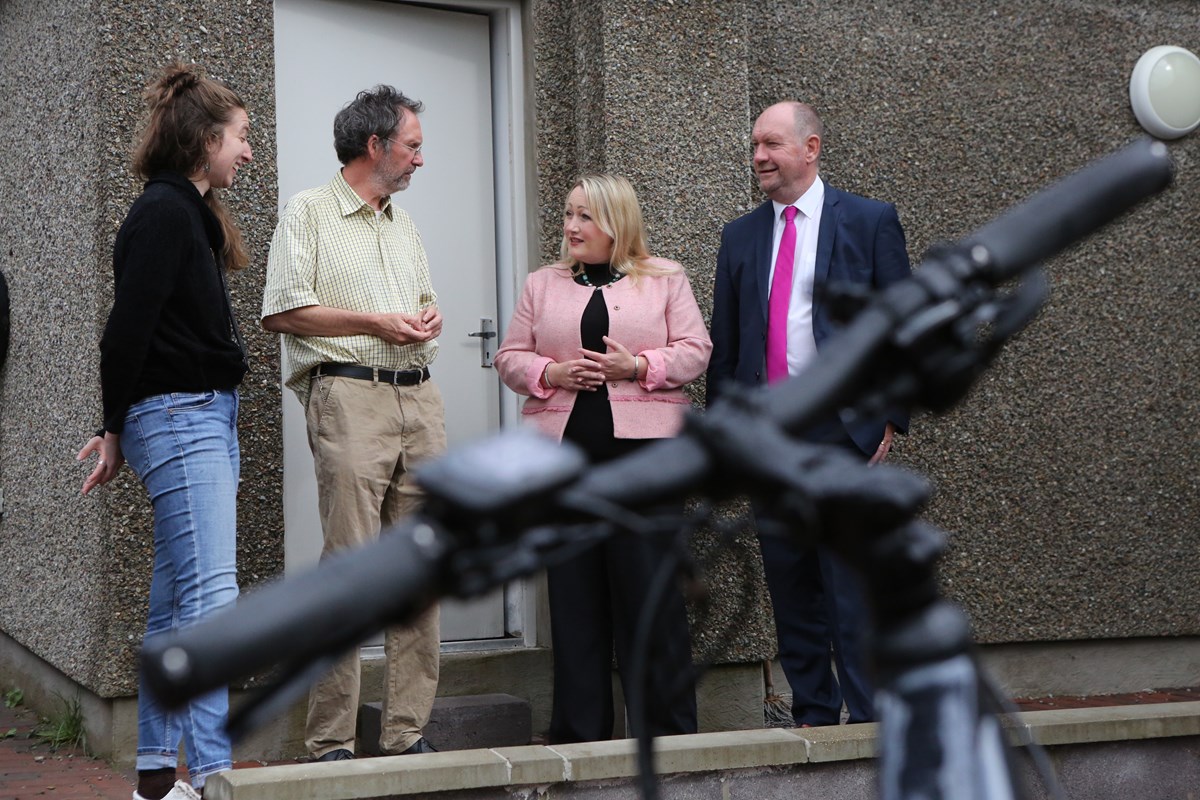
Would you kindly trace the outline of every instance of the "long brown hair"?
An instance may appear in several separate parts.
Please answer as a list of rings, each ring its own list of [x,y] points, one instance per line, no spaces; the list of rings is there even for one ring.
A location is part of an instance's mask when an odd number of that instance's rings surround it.
[[[236,110],[245,110],[245,105],[235,93],[223,84],[205,77],[198,65],[174,63],[166,67],[161,76],[145,89],[143,96],[147,106],[147,112],[133,158],[133,168],[145,180],[162,171],[171,171],[189,178],[205,168],[210,143],[221,141],[225,126],[231,121]],[[244,268],[250,263],[240,231],[214,190],[210,188],[203,198],[219,222],[224,240],[220,255],[225,267],[236,270]]]

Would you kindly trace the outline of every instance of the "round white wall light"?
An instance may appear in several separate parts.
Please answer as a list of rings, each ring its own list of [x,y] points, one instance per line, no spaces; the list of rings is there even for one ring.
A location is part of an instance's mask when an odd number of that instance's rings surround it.
[[[1181,137],[1200,127],[1200,58],[1188,50],[1175,46],[1157,46],[1146,51],[1139,59],[1133,69],[1130,81],[1130,100],[1136,119],[1149,134],[1161,139],[1173,139]]]

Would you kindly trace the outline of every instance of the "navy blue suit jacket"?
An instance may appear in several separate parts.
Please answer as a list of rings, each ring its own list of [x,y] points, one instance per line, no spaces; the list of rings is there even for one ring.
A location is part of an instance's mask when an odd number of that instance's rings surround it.
[[[756,386],[765,382],[765,348],[774,218],[773,204],[769,200],[751,212],[727,224],[723,229],[716,270],[711,334],[713,349],[707,374],[707,399],[713,401],[727,381]],[[837,331],[821,299],[820,288],[830,283],[848,283],[878,289],[911,276],[911,268],[904,235],[895,206],[835,189],[826,183],[817,247],[814,281],[813,333],[818,350]],[[861,420],[844,428],[864,454],[872,455],[882,439],[886,421],[891,421],[901,433],[907,430],[908,415],[898,411],[878,420]]]

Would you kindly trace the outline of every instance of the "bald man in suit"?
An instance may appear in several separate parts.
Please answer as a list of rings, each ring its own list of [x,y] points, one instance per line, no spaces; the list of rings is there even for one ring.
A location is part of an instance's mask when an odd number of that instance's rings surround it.
[[[759,386],[799,375],[836,330],[821,293],[824,286],[841,283],[877,290],[907,277],[912,273],[903,232],[895,206],[844,192],[826,184],[818,175],[824,130],[817,112],[807,104],[789,101],[769,106],[758,118],[753,129],[753,168],[768,200],[751,212],[727,224],[722,233],[715,282],[711,337],[714,345],[707,376],[707,399],[712,402],[728,382]],[[760,544],[775,617],[780,661],[793,693],[793,717],[797,727],[838,724],[844,700],[851,722],[868,722],[875,718],[871,684],[866,673],[860,642],[867,617],[856,575],[823,548],[807,548],[788,537],[786,525],[755,508]],[[843,446],[875,464],[887,456],[895,433],[907,431],[908,416],[896,411],[881,419],[860,419],[847,423],[834,416],[808,430],[805,439]]]

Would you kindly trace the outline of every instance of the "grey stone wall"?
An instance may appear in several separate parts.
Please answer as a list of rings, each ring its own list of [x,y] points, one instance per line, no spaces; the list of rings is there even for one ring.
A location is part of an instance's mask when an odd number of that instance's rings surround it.
[[[74,455],[100,419],[96,385],[96,321],[103,305],[96,278],[101,261],[95,252],[95,237],[101,225],[95,176],[102,173],[98,132],[88,110],[95,102],[88,85],[100,54],[91,11],[84,3],[5,3],[0,6],[0,139],[3,149],[0,172],[0,263],[9,284],[12,328],[9,354],[0,385],[0,488],[5,498],[0,522],[0,559],[3,589],[0,593],[0,626],[40,653],[52,654],[55,665],[72,676],[88,675],[102,658],[103,638],[110,622],[111,574],[119,568],[119,558],[93,534],[103,525],[101,508],[76,500],[83,475],[74,465]],[[81,416],[78,408],[87,405],[92,413]]]
[[[1200,389],[1191,374],[1200,345],[1196,242],[1200,212],[1199,139],[1195,134],[1171,145],[1179,174],[1174,188],[1092,239],[1046,264],[1053,295],[1037,322],[1009,348],[965,403],[944,418],[918,418],[898,457],[933,478],[938,491],[928,517],[953,534],[944,574],[947,589],[967,606],[981,639],[992,642],[1177,635],[1200,633],[1199,473],[1195,431]],[[886,4],[774,2],[762,5],[769,21],[751,52],[751,110],[788,95],[807,99],[823,110],[828,129],[824,176],[835,185],[897,203],[914,260],[934,241],[959,238],[1028,194],[1141,134],[1127,100],[1130,70],[1146,48],[1163,43],[1200,49],[1197,6],[1188,0],[995,1],[897,0]]]
[[[1129,73],[1140,54],[1158,43],[1200,48],[1193,0],[895,0],[889,3],[796,1],[643,3],[542,0],[534,8],[543,261],[557,255],[557,210],[575,172],[598,169],[625,173],[640,191],[655,253],[682,260],[707,308],[721,224],[761,202],[748,161],[751,121],[765,105],[789,97],[814,103],[828,124],[822,175],[836,186],[897,203],[915,264],[934,242],[959,238],[1041,187],[1141,134],[1127,102]],[[1200,140],[1195,134],[1171,145],[1180,173],[1175,187],[1096,237],[1047,263],[1053,296],[1033,327],[1013,343],[962,406],[940,418],[919,415],[895,459],[930,476],[937,490],[927,517],[952,534],[943,574],[947,591],[966,605],[984,642],[1183,635],[1200,633],[1200,547],[1197,543],[1196,383],[1190,376],[1197,350],[1196,232],[1200,216],[1196,171]],[[738,557],[721,556],[712,571],[718,598],[746,591],[761,599],[752,542]],[[740,619],[742,633],[724,655],[751,658],[771,635],[761,615]],[[700,553],[714,543],[701,536]]]
[[[240,172],[237,186],[225,194],[251,249],[252,266],[230,280],[237,316],[248,344],[252,371],[242,388],[239,578],[244,585],[277,572],[282,566],[281,475],[277,344],[257,326],[266,248],[275,219],[272,5],[264,0],[205,3],[37,2],[10,0],[0,5],[0,137],[4,150],[0,181],[0,261],[12,291],[13,344],[0,388],[0,484],[5,498],[0,540],[0,628],[43,659],[101,696],[130,695],[136,688],[133,659],[144,625],[152,551],[151,514],[144,490],[130,471],[85,499],[78,493],[86,472],[73,458],[99,424],[98,341],[112,301],[111,246],[118,226],[141,185],[130,172],[130,155],[142,111],[141,90],[171,60],[194,61],[242,95],[250,113],[255,161]]]

